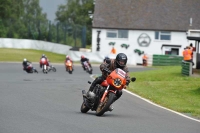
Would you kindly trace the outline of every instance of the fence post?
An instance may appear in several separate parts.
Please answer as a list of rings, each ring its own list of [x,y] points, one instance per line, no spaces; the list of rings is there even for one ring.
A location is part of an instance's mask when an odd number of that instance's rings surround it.
[[[192,75],[192,63],[190,62],[182,61],[182,68],[181,72],[183,75],[190,76]]]

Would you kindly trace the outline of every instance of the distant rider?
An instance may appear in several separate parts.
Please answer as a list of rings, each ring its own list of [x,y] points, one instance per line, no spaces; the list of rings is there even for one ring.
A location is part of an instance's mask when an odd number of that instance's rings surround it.
[[[106,60],[110,60],[111,59],[107,56],[106,56],[103,61],[104,62],[106,62]]]
[[[66,63],[69,59],[73,64],[73,62],[69,55],[66,55],[65,61]]]
[[[32,63],[29,61],[25,58],[24,58],[22,63],[23,67],[23,70],[27,70],[28,64],[28,63]]]
[[[87,61],[87,62],[91,68],[92,70],[92,67],[90,63],[88,58],[87,58],[82,55],[81,58],[80,62],[81,62],[83,69],[86,70],[84,66],[84,63],[83,62]]]
[[[45,56],[45,54],[42,54],[41,58],[40,58],[40,61],[43,57],[45,60],[47,60],[46,56]],[[40,68],[42,68],[42,64],[40,63]],[[47,61],[48,62],[48,61]],[[47,64],[48,64],[48,63]]]
[[[66,55],[65,62],[65,64],[68,60],[71,61],[72,65],[72,70],[74,70],[74,67],[73,62],[69,55]]]

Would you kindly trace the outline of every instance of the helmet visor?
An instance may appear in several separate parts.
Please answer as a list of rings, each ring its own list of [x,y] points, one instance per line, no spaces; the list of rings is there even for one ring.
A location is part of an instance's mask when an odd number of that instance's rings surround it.
[[[125,61],[122,60],[118,62],[120,66],[121,64],[122,66],[125,65]]]

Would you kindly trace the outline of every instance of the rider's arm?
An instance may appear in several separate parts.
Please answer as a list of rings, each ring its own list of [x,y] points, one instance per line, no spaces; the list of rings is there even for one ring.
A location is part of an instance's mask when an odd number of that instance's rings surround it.
[[[123,70],[126,72],[126,76],[127,86],[130,82],[130,78],[129,71],[127,66],[125,66]]]

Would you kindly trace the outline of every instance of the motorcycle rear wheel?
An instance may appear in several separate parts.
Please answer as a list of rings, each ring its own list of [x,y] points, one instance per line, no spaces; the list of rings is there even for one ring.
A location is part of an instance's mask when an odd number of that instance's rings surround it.
[[[112,104],[114,99],[115,95],[114,93],[110,93],[105,97],[105,101],[104,99],[103,103],[100,103],[97,108],[96,111],[96,116],[101,116],[107,111],[108,111],[109,106]]]
[[[92,71],[89,71],[89,74],[92,74]]]
[[[53,72],[56,72],[56,68],[54,67],[52,67]]]
[[[86,113],[91,109],[89,108],[86,106],[85,107],[84,101],[81,106],[81,109],[80,109],[82,113]]]

